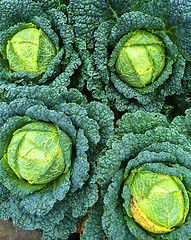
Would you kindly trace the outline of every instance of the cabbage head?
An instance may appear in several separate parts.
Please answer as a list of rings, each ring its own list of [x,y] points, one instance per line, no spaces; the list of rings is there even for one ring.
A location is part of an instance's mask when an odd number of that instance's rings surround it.
[[[94,102],[88,103],[86,99],[80,92],[75,89],[68,90],[64,87],[61,95],[57,89],[42,86],[39,90],[38,86],[23,86],[15,88],[10,88],[3,102],[0,103],[0,136],[1,140],[0,147],[0,218],[4,220],[12,218],[13,224],[27,230],[39,229],[43,231],[43,235],[42,239],[46,240],[53,239],[60,239],[67,240],[70,234],[75,232],[77,228],[83,221],[84,217],[88,212],[89,208],[93,206],[98,199],[98,187],[95,183],[96,180],[94,155],[104,148],[108,139],[114,135],[113,118],[113,114],[109,108],[101,103]]]
[[[15,72],[27,72],[44,73],[49,65],[50,61],[56,56],[58,49],[57,51],[53,44],[48,37],[41,29],[37,29],[36,26],[31,24],[28,28],[21,30],[14,35],[7,43],[6,52],[6,56],[9,63],[10,69]]]
[[[142,111],[138,111],[134,113],[125,113],[121,119],[117,121],[116,137],[110,139],[107,144],[109,146],[97,156],[97,177],[103,199],[99,201],[91,212],[90,217],[85,224],[85,231],[82,239],[89,239],[90,235],[95,235],[95,240],[102,239],[114,239],[119,240],[134,239],[145,240],[164,239],[168,240],[181,239],[185,240],[190,238],[191,230],[190,189],[191,191],[191,140],[190,136],[191,130],[191,109],[188,109],[185,116],[177,116],[170,124],[164,115],[157,113],[150,113]]]
[[[173,231],[175,227],[182,226],[186,219],[189,208],[189,201],[188,194],[186,190],[184,185],[178,177],[157,173],[150,171],[142,171],[138,169],[132,170],[124,184],[124,190],[125,192],[127,187],[131,189],[129,207],[126,211],[130,218],[131,217],[140,225],[145,229],[150,232],[157,234],[165,233]],[[124,201],[129,201],[124,194]]]
[[[165,49],[160,40],[153,34],[143,30],[137,30],[132,34],[123,46],[118,55],[115,65],[116,72],[118,76],[130,86],[132,87],[143,88],[155,81],[162,71],[165,65]]]
[[[190,73],[188,78],[186,77],[191,58],[191,42],[190,33],[191,29],[190,2],[186,0],[182,2],[175,0],[170,1],[162,0],[137,1],[127,0],[122,1],[114,0],[87,0],[83,1],[71,0],[69,4],[69,9],[71,24],[73,24],[75,33],[78,38],[78,48],[82,59],[85,64],[87,88],[91,92],[94,99],[98,99],[110,106],[114,107],[119,111],[125,111],[134,112],[138,110],[145,110],[151,112],[159,112],[169,105],[173,107],[174,99],[171,98],[182,96],[187,97],[190,90]]]
[[[72,142],[68,135],[57,127],[51,124],[42,122],[35,122],[33,123],[29,123],[18,129],[14,132],[7,150],[7,161],[9,165],[15,174],[20,178],[25,179],[28,183],[33,184],[45,184],[54,180],[65,171],[66,161],[71,161],[72,147]]]

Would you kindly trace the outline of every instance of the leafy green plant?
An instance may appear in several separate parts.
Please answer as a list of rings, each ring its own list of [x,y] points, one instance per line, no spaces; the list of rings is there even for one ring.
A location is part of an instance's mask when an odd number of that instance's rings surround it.
[[[115,138],[111,138],[107,143],[108,147],[97,156],[97,178],[101,189],[101,193],[104,199],[97,203],[85,225],[84,239],[91,239],[90,235],[94,235],[94,239],[110,239],[147,239],[151,240],[156,239],[188,239],[191,232],[191,223],[190,219],[191,213],[189,206],[190,201],[191,179],[191,140],[190,136],[191,128],[191,109],[186,111],[186,116],[177,116],[170,124],[164,115],[157,113],[147,113],[139,110],[135,114],[127,113],[117,122],[118,127],[116,130],[117,134]]]
[[[65,87],[61,95],[57,89],[51,89],[47,86],[42,86],[39,91],[38,86],[31,87],[25,86],[20,86],[15,89],[10,87],[6,96],[5,101],[0,103],[0,134],[1,138],[0,149],[0,218],[5,220],[11,218],[14,224],[24,229],[30,230],[39,229],[43,230],[43,239],[68,239],[69,235],[77,230],[77,226],[82,222],[90,207],[95,204],[98,198],[98,187],[95,183],[95,162],[92,157],[106,146],[107,140],[114,135],[113,122],[113,114],[109,108],[100,103],[94,102],[89,103],[81,93],[75,89],[68,91]]]
[[[186,240],[191,238],[191,212],[190,208],[191,176],[191,108],[190,94],[191,86],[191,42],[190,33],[191,27],[190,2],[175,0],[82,0],[0,0],[0,169],[0,216],[3,220],[12,219],[13,224],[28,230],[39,229],[43,231],[43,240],[61,239],[65,240],[85,223],[85,230],[79,238],[83,240],[105,240],[109,239],[122,240],[133,239],[146,240],[163,239],[170,240],[179,239]],[[103,102],[87,102],[96,99]],[[110,108],[114,111],[115,119]]]
[[[40,1],[28,0],[23,1],[15,0],[4,0],[0,2],[0,36],[1,40],[0,45],[0,83],[3,84],[16,86],[25,85],[49,85],[59,87],[68,85],[71,77],[76,69],[81,65],[81,61],[77,53],[74,48],[74,34],[72,29],[67,22],[67,7],[58,0],[47,1],[47,0]]]
[[[141,0],[137,1],[133,1],[129,0],[121,1],[114,0],[110,1],[85,1],[79,2],[75,0],[71,0],[69,5],[70,13],[70,20],[74,27],[75,33],[78,38],[78,46],[87,76],[87,89],[92,92],[92,97],[101,100],[110,106],[114,106],[120,111],[129,111],[134,112],[141,109],[148,111],[161,111],[164,105],[166,97],[177,96],[181,94],[188,94],[190,87],[188,83],[190,79],[185,81],[185,77],[187,65],[191,59],[190,47],[191,45],[189,31],[191,29],[190,8],[188,0],[181,4],[178,0],[169,1],[159,0],[145,1]]]

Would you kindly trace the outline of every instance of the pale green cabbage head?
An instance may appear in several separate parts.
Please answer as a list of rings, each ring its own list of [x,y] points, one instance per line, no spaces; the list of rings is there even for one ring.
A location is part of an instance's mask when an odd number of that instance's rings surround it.
[[[31,184],[45,184],[55,179],[65,171],[65,161],[71,158],[72,148],[72,143],[68,135],[57,127],[51,124],[43,122],[33,122],[26,125],[20,128],[15,131],[8,147],[7,156],[8,163],[12,169],[15,174],[20,178],[24,179]]]
[[[187,192],[181,180],[177,177],[153,172],[149,171],[141,171],[133,170],[124,185],[131,186],[131,197],[129,206],[131,215],[137,223],[141,225],[145,229],[156,234],[171,232],[174,228],[182,225],[185,221],[189,208],[189,200]]]
[[[41,29],[37,29],[36,25],[31,24],[29,28],[23,29],[18,32],[8,41],[6,49],[7,58],[11,70],[17,72],[24,72],[41,73],[45,72],[50,62],[57,54],[57,50],[47,35]]]
[[[130,86],[138,88],[143,88],[152,83],[156,80],[162,71],[165,65],[165,48],[160,40],[156,35],[144,30],[136,30],[131,36],[123,46],[119,53],[115,66],[116,72],[118,76]]]

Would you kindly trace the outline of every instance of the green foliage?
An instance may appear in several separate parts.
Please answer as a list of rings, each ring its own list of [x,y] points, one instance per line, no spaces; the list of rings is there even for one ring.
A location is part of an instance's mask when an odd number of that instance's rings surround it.
[[[0,84],[13,85],[20,86],[28,84],[29,85],[44,85],[44,84],[58,87],[67,86],[70,82],[70,78],[74,73],[75,70],[81,65],[81,61],[77,53],[74,48],[74,34],[72,28],[67,23],[67,15],[59,9],[63,7],[59,0],[53,0],[49,1],[45,0],[41,1],[27,0],[23,1],[17,0],[4,0],[0,2],[0,36],[1,40],[0,47]]]
[[[123,240],[130,239],[187,239],[191,233],[191,224],[190,220],[191,212],[189,208],[191,184],[191,141],[190,137],[191,127],[191,110],[188,109],[185,116],[177,116],[170,124],[167,120],[164,115],[157,113],[151,113],[139,111],[133,114],[127,113],[117,122],[116,137],[107,142],[108,147],[96,157],[97,167],[97,181],[100,186],[103,199],[102,217],[93,213],[92,219],[96,219],[94,226],[94,233],[98,228],[96,222],[101,222],[106,238]],[[91,235],[92,229],[87,238]],[[93,220],[90,219],[91,225]]]
[[[43,240],[61,239],[66,240],[84,220],[84,216],[88,215],[84,233],[79,238],[86,240],[102,240],[113,239],[118,240],[191,239],[191,211],[189,207],[191,187],[191,105],[190,97],[191,81],[191,39],[190,35],[191,25],[191,9],[189,0],[137,0],[22,0],[0,0],[0,7],[0,172],[0,218],[6,220],[11,218],[15,225],[28,230],[39,229],[43,231]],[[114,116],[109,107],[113,109],[117,119],[122,116],[119,120],[114,122]],[[87,102],[93,99],[101,100],[98,102]]]
[[[85,229],[82,236],[81,235],[80,239],[85,240],[105,240],[107,239],[103,231],[102,226],[101,219],[103,212],[102,214],[103,202],[99,200],[93,208],[88,215],[89,217],[85,223]],[[91,236],[90,234],[91,232]]]
[[[64,87],[61,95],[57,89],[46,87],[26,87],[10,88],[4,102],[0,103],[0,135],[1,139],[0,148],[0,185],[1,191],[0,200],[0,218],[5,219],[12,218],[13,223],[18,226],[28,230],[39,229],[43,230],[43,239],[67,239],[71,233],[76,231],[76,227],[82,222],[83,216],[87,214],[88,210],[98,199],[98,187],[95,183],[95,174],[93,162],[91,162],[92,156],[96,154],[106,146],[106,141],[114,135],[113,124],[113,114],[109,108],[100,103],[93,102],[88,104],[85,98],[80,92],[75,89],[68,90]],[[100,111],[103,117],[99,119]]]
[[[189,1],[185,1],[181,4],[178,0],[168,1],[161,0],[157,1],[153,0],[149,1],[142,0],[136,1],[127,0],[123,1],[114,0],[82,1],[71,0],[69,5],[70,21],[73,24],[76,36],[82,40],[78,42],[80,55],[83,60],[84,72],[86,72],[87,89],[92,92],[92,97],[101,100],[110,106],[114,106],[120,111],[127,111],[134,112],[141,109],[152,112],[157,111],[161,111],[165,105],[165,98],[182,94],[187,95],[190,89],[189,80],[185,80],[185,75],[187,71],[187,63],[191,60],[189,30],[191,26],[190,9]],[[147,32],[158,38],[160,43],[155,51],[152,44],[152,51],[144,48],[138,41],[141,39],[135,40],[133,51],[131,47],[125,48],[125,44],[130,41],[132,35],[137,32]],[[82,50],[82,41],[85,47]],[[143,61],[142,55],[146,56]],[[141,65],[140,62],[147,63]]]

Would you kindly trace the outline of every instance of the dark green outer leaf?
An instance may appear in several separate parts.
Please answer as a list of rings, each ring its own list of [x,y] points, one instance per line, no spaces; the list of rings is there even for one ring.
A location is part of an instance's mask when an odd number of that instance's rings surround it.
[[[191,141],[191,109],[188,109],[186,112],[186,116],[177,116],[172,122],[170,126],[171,127],[174,129],[175,129],[185,136],[189,141],[190,143]]]
[[[109,187],[104,199],[104,213],[102,218],[102,222],[103,228],[108,238],[114,240],[114,239],[119,240],[124,239],[135,239],[131,234],[128,229],[123,215],[124,215],[122,204],[121,200],[117,198],[120,193],[120,185],[122,184],[123,178],[123,171],[121,170],[117,172],[116,173],[114,177],[113,176],[112,182]]]
[[[95,49],[93,55],[94,62],[96,67],[96,71],[100,74],[102,78],[104,83],[108,84],[110,76],[108,66],[108,60],[109,56],[108,51],[108,43],[110,36],[110,29],[112,28],[113,22],[111,21],[107,21],[109,22],[105,22],[101,23],[97,31],[95,31],[94,36],[96,40],[95,45]]]
[[[107,239],[104,232],[103,233],[102,224],[101,218],[103,214],[103,203],[100,199],[93,208],[88,215],[88,218],[85,223],[85,229],[83,233],[80,237],[80,239],[85,240],[105,240]]]
[[[33,1],[31,0],[27,0],[23,1],[17,0],[12,1],[2,0],[0,3],[0,11],[1,15],[0,24],[1,27],[0,28],[2,30],[8,29],[9,27],[14,25],[14,24],[19,22],[23,22],[23,17],[27,23],[32,17],[37,16],[46,17],[46,15],[43,11],[39,4],[37,4]],[[9,17],[9,18],[7,17],[8,15]]]
[[[191,33],[190,35],[191,29],[191,19],[190,22],[187,23],[182,26],[181,25],[177,28],[175,29],[174,33],[176,37],[176,43],[180,52],[182,53],[186,60],[191,61],[191,38],[190,40]],[[190,8],[191,10],[191,7]]]
[[[46,215],[40,216],[30,214],[24,209],[20,203],[21,199],[17,198],[13,195],[11,195],[1,184],[1,193],[3,190],[4,195],[1,195],[1,201],[0,210],[1,208],[0,214],[1,212],[0,217],[5,220],[11,217],[13,221],[14,224],[24,229],[31,230],[38,228],[48,229],[52,227],[62,219],[64,218],[64,213],[68,210],[68,206],[64,206],[62,202],[57,202],[54,206],[52,210]]]
[[[65,197],[67,192],[69,191],[71,183],[70,182],[70,172],[67,173],[62,175],[52,183],[46,186],[47,187],[30,195],[28,195],[21,201],[21,205],[25,210],[27,212],[31,214],[35,214],[38,216],[44,215],[48,213],[53,207],[55,203],[55,202],[63,200]],[[38,206],[37,204],[38,201]]]
[[[40,3],[41,7],[42,7],[43,11],[48,11],[50,9],[54,8],[58,8],[60,5],[60,0],[42,0],[38,1],[40,0],[34,0],[39,3]]]
[[[95,120],[98,124],[100,128],[99,130],[101,138],[98,145],[98,149],[102,149],[103,144],[105,146],[107,142],[107,140],[113,137],[114,137],[113,126],[114,128],[114,116],[115,115],[111,114],[111,110],[108,107],[101,103],[97,102],[89,102],[91,103],[87,104],[86,109],[88,113],[88,116]]]
[[[82,107],[74,103],[69,103],[67,104],[62,104],[60,105],[60,109],[65,115],[70,116],[72,121],[74,125],[80,128],[84,129],[85,133],[87,136],[90,142],[91,146],[95,146],[99,141],[100,139],[99,132],[99,128],[98,124],[94,120],[89,118],[85,109]]]
[[[92,39],[93,35],[93,33],[99,25],[99,24],[107,19],[104,18],[108,15],[112,17],[112,13],[110,9],[108,9],[108,6],[106,1],[97,1],[95,2],[94,0],[88,1],[81,1],[79,5],[79,1],[73,0],[71,0],[69,5],[70,21],[70,22],[74,24],[75,29],[75,33],[77,37],[81,37],[84,36],[83,38],[88,42]],[[103,15],[103,11],[106,13],[104,17]],[[92,44],[89,45],[92,46]]]
[[[190,5],[190,1],[188,0],[183,1],[181,0],[175,0],[167,1],[161,0],[159,1],[155,0],[151,0],[153,1],[146,2],[141,6],[141,10],[144,12],[148,12],[147,13],[161,18],[167,25],[167,22],[169,26],[177,26],[181,24],[189,22],[191,17],[190,10],[191,6]]]
[[[89,148],[88,141],[84,134],[84,131],[81,129],[79,129],[76,140],[76,155],[77,155],[72,161],[72,169],[71,180],[72,184],[71,187],[71,191],[74,192],[78,189],[82,187],[85,181],[87,181],[89,177],[88,171],[90,170],[90,165],[87,159],[87,152]]]
[[[162,95],[166,96],[170,96],[174,94],[180,94],[185,92],[188,90],[185,90],[183,80],[184,82],[184,76],[185,72],[186,62],[182,55],[179,55],[176,62],[174,64],[173,71],[169,79],[167,79],[163,85],[160,90],[161,90]]]
[[[76,219],[71,217],[70,213],[67,213],[66,217],[58,224],[57,224],[52,228],[46,231],[43,231],[43,235],[42,240],[49,240],[58,239],[58,238],[63,240],[67,240],[69,238],[70,234],[75,232],[76,230],[76,226],[78,226],[83,220],[83,218]]]
[[[159,113],[146,113],[142,111],[138,111],[134,114],[128,113],[124,114],[121,119],[117,121],[117,125],[119,126],[116,130],[118,134],[123,135],[126,133],[132,133],[137,134],[141,133],[142,134],[146,132],[146,131],[157,127],[160,126],[168,127],[170,125],[169,124],[165,116]]]
[[[79,216],[85,215],[87,212],[89,207],[90,207],[97,201],[98,197],[98,189],[97,185],[92,185],[88,184],[88,185],[81,187],[83,188],[79,190],[74,194],[76,195],[69,194],[66,198],[64,202],[65,207],[68,206],[72,206],[72,212],[68,211],[64,219],[53,227],[52,229],[48,228],[47,229],[44,233],[44,238],[42,239],[48,239],[52,237],[53,239],[58,238],[65,240],[67,240],[71,232],[75,232],[76,230],[76,226],[81,225],[79,224],[83,221],[83,217],[76,218]]]
[[[69,89],[68,91],[66,87],[56,88],[50,88],[47,86],[40,86],[42,87],[36,86],[31,87],[25,86],[20,86],[16,87],[15,83],[10,87],[7,88],[6,84],[0,86],[0,94],[4,100],[8,102],[9,103],[15,99],[19,98],[34,99],[35,99],[41,102],[41,105],[43,105],[42,101],[48,108],[52,109],[56,109],[58,104],[59,105],[62,101],[62,103],[67,102],[72,102],[76,103],[80,105],[86,105],[87,101],[85,97],[76,89]],[[2,114],[6,111],[2,111],[2,113],[0,114]]]

